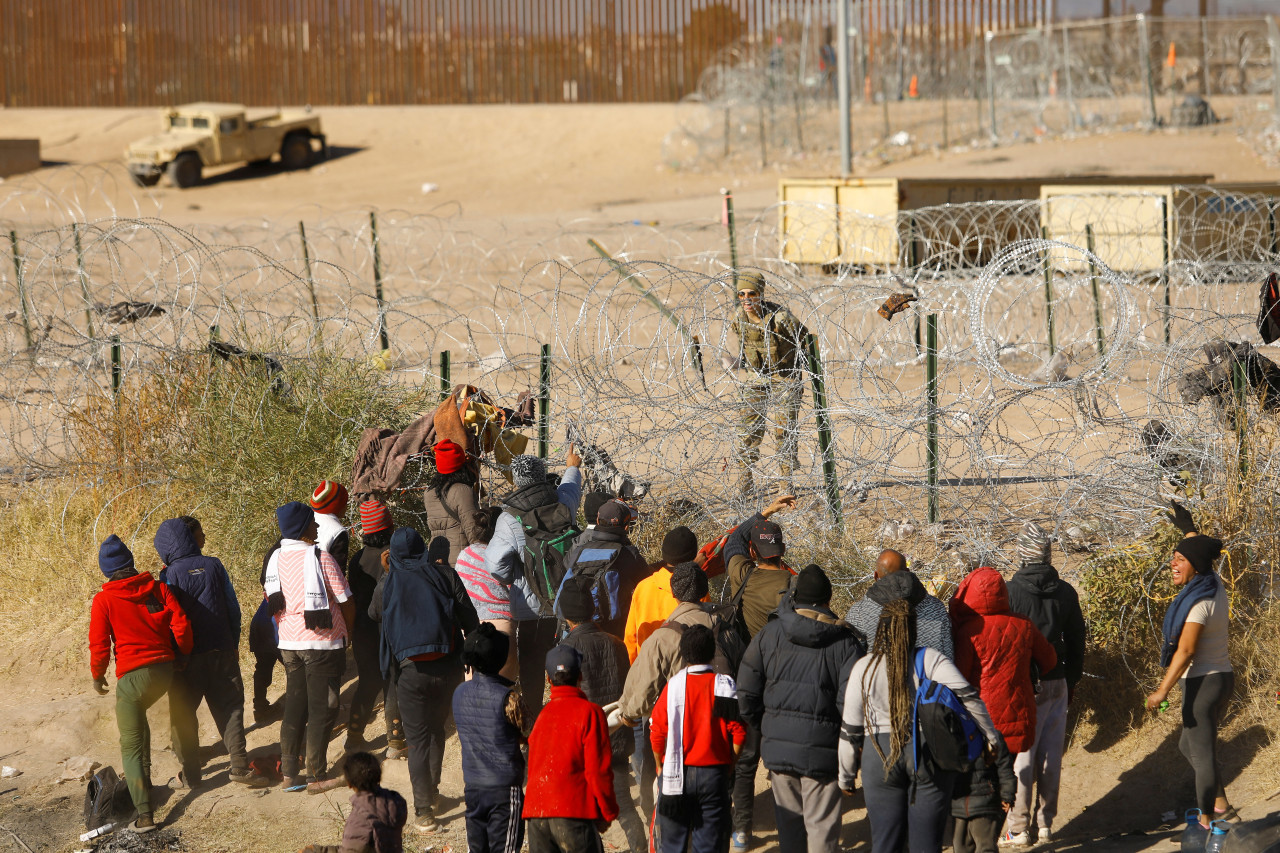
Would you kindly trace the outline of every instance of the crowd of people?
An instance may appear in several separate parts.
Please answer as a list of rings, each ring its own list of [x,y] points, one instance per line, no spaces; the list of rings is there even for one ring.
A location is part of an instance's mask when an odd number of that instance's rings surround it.
[[[767,770],[779,846],[783,851],[836,851],[847,798],[861,782],[874,853],[937,853],[953,816],[955,849],[966,853],[1043,844],[1053,839],[1068,705],[1083,673],[1085,626],[1076,591],[1052,566],[1050,536],[1029,522],[1016,540],[1018,571],[1008,580],[990,566],[975,566],[946,603],[930,593],[896,550],[879,554],[871,586],[842,619],[832,610],[832,580],[819,565],[789,566],[784,530],[774,518],[796,507],[794,497],[782,495],[710,543],[682,525],[664,533],[659,559],[647,559],[629,537],[638,515],[628,503],[598,491],[583,495],[579,456],[571,449],[558,477],[537,456],[516,456],[510,466],[514,490],[500,506],[484,507],[473,463],[458,444],[438,441],[425,503],[428,531],[396,526],[387,505],[373,498],[358,504],[358,524],[347,528],[348,490],[331,480],[275,511],[280,539],[262,559],[262,598],[250,626],[255,721],[279,721],[280,786],[317,795],[347,785],[353,804],[340,847],[341,851],[400,851],[403,830],[428,834],[441,830],[440,780],[450,718],[460,743],[469,852],[599,853],[604,828],[618,820],[630,851],[720,853],[752,848],[758,766]],[[209,555],[199,521],[183,516],[160,523],[153,544],[164,568],[156,581],[115,534],[101,544],[98,563],[107,580],[93,602],[90,635],[92,676],[100,694],[113,651],[122,761],[140,833],[155,828],[147,709],[167,694],[181,785],[197,790],[204,782],[196,722],[196,706],[206,701],[229,755],[230,781],[255,788],[278,782],[252,768],[246,748],[239,646],[242,611],[224,565]],[[1180,591],[1165,620],[1164,680],[1148,701],[1155,708],[1183,680],[1183,750],[1195,769],[1197,804],[1205,820],[1232,815],[1215,762],[1216,728],[1232,686],[1224,586],[1212,569],[1223,543],[1197,531],[1180,508],[1173,518],[1186,532],[1170,564]],[[407,760],[412,801],[381,787],[381,765],[365,735],[380,699],[386,720],[385,760]],[[349,650],[356,672],[342,759],[329,764]],[[277,663],[285,672],[284,698],[273,705],[266,697]],[[711,577],[726,576],[720,601],[710,601]]]

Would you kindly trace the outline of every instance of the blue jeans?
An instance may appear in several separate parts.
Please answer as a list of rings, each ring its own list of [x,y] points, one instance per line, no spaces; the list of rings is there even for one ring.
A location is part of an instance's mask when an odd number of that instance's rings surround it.
[[[685,766],[684,773],[683,813],[680,818],[668,817],[660,807],[656,819],[658,827],[655,842],[656,853],[684,853],[687,844],[690,853],[723,853],[728,849],[732,825],[731,817],[730,787],[733,771],[732,765],[701,766]]]

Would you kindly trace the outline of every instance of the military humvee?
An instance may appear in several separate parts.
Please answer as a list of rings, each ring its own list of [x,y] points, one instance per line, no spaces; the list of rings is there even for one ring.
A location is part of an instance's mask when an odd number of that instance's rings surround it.
[[[131,144],[125,154],[130,173],[141,186],[154,186],[165,174],[175,187],[186,188],[201,182],[203,168],[245,162],[255,165],[266,165],[277,153],[285,169],[300,169],[309,166],[315,155],[313,140],[318,142],[321,157],[327,154],[326,138],[321,131],[319,117],[307,111],[277,112],[249,117],[243,105],[201,102],[163,110],[164,131]]]

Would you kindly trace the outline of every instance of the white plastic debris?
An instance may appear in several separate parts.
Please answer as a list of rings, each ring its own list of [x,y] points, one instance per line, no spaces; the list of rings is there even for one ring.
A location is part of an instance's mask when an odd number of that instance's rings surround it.
[[[425,195],[435,192],[440,188],[436,183],[424,182],[421,186],[421,193]]]
[[[892,136],[890,139],[890,143],[895,146],[902,147],[909,145],[911,141],[911,137],[909,133],[905,131],[900,131]]]
[[[0,767],[0,778],[13,778],[22,775],[23,771],[14,767],[4,765],[6,766]]]

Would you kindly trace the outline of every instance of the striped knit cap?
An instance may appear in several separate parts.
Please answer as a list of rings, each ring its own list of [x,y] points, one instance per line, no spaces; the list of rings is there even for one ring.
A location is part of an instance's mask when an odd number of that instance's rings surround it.
[[[346,487],[334,481],[322,480],[311,495],[310,505],[316,512],[341,516],[345,513],[349,499]]]
[[[393,525],[392,518],[388,508],[383,502],[376,500],[366,500],[360,504],[359,509],[361,524],[361,535],[367,535],[391,529]]]
[[[1042,564],[1050,562],[1050,542],[1047,533],[1036,523],[1028,521],[1024,525],[1018,537],[1016,545],[1016,552],[1018,559],[1021,563],[1038,563]]]

